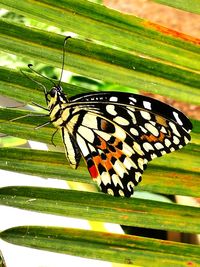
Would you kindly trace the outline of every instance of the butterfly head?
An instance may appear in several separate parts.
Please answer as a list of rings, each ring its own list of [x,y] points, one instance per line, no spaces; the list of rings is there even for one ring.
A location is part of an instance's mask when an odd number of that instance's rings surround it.
[[[63,91],[62,87],[60,85],[56,85],[54,86],[53,86],[51,90],[48,92],[46,91],[44,92],[47,105],[50,111],[57,105],[60,105],[68,102],[67,98]]]

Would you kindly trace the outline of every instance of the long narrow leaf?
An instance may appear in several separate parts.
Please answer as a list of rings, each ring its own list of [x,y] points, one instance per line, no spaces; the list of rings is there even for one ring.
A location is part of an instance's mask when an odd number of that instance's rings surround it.
[[[175,59],[172,56],[171,51],[177,51],[175,47],[179,47],[189,51],[197,52],[199,49],[197,45],[200,41],[196,38],[191,37],[157,25],[136,17],[120,13],[97,4],[92,3],[91,1],[81,0],[68,1],[44,0],[36,1],[32,0],[28,2],[24,0],[19,2],[13,0],[1,1],[5,8],[13,10],[27,16],[51,25],[57,26],[67,31],[72,31],[84,36],[89,39],[94,39],[127,49],[131,51],[138,51],[139,53],[155,55],[165,60],[177,60],[180,55]],[[167,57],[165,52],[167,47],[171,48]],[[157,43],[156,47],[151,47],[152,38],[155,44]],[[198,65],[194,64],[194,65],[199,69]],[[157,44],[160,50],[157,50]]]
[[[104,233],[91,231],[66,228],[50,227],[24,226],[9,229],[1,233],[0,237],[4,240],[13,244],[22,245],[29,247],[48,250],[50,251],[103,260],[127,264],[132,264],[142,266],[146,266],[147,261],[149,266],[186,266],[190,264],[197,266],[200,262],[199,252],[197,246],[166,241],[126,235],[121,235]]]
[[[91,220],[104,221],[125,225],[176,231],[195,233],[200,233],[200,223],[199,218],[200,212],[198,208],[165,203],[155,201],[136,199],[117,198],[104,194],[83,192],[49,188],[25,187],[8,187],[0,189],[0,203],[4,205],[48,213],[60,215],[65,215],[79,218],[83,218]]]
[[[186,0],[188,1],[180,0],[176,1],[170,0],[152,0],[161,4],[167,5],[172,7],[184,10],[190,12],[200,14],[200,5],[199,0]]]
[[[193,71],[186,70],[171,66],[163,62],[159,62],[130,54],[126,52],[104,47],[93,43],[83,41],[76,39],[71,39],[68,44],[68,52],[66,56],[67,68],[72,71],[101,80],[115,83],[116,81],[120,84],[137,89],[148,91],[155,92],[188,102],[199,104],[200,100],[198,86],[199,75]],[[61,63],[60,59],[63,40],[63,37],[54,34],[42,32],[38,30],[29,29],[16,24],[11,25],[4,21],[1,24],[1,45],[2,49],[8,52],[15,53],[20,55],[23,50],[23,54],[46,64],[60,67]]]

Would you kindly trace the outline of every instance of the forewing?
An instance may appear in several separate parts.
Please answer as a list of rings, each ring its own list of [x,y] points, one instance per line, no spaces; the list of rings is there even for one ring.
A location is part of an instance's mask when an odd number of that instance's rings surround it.
[[[70,98],[70,102],[74,103],[78,103],[86,106],[91,105],[95,108],[100,109],[98,105],[104,105],[104,109],[108,104],[113,104],[116,106],[122,106],[126,107],[129,106],[149,112],[152,112],[170,121],[173,121],[182,127],[187,131],[185,132],[190,132],[192,128],[192,125],[190,121],[183,113],[172,107],[162,102],[152,98],[146,96],[134,94],[118,92],[98,92],[96,93],[81,94]]]
[[[108,120],[113,122],[120,127],[122,127],[129,137],[136,141],[144,153],[146,158],[148,161],[153,159],[181,148],[187,144],[191,140],[189,133],[192,129],[192,125],[188,118],[184,114],[170,106],[151,98],[139,95],[135,95],[126,93],[121,93],[107,92],[105,93],[100,93],[83,95],[71,100],[75,102],[78,101],[82,109],[89,110],[108,119]]]

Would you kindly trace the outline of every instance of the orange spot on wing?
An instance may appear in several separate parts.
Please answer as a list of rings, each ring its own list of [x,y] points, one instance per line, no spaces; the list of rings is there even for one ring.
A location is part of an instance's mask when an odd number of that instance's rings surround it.
[[[107,145],[105,141],[106,140],[104,140],[100,137],[98,138],[100,142],[100,145],[96,146],[102,150],[106,149]]]
[[[93,160],[96,166],[97,165],[100,163],[101,163],[102,160],[100,156],[98,155],[99,156],[95,156],[93,159]]]
[[[120,142],[121,141],[116,138],[113,144],[111,145],[116,146],[120,143]]]
[[[109,159],[106,159],[104,162],[105,168],[109,171],[111,168],[112,170],[112,165]]]
[[[108,124],[108,122],[106,120],[102,119],[101,120],[101,129],[103,130],[107,130]]]
[[[200,43],[200,39],[190,36],[168,28],[154,23],[149,21],[145,21],[143,24],[146,26],[150,26],[150,27],[155,29],[162,33],[167,34],[165,35],[170,35],[174,37],[179,38],[186,41],[199,45]]]
[[[149,135],[145,135],[145,134],[141,136],[141,140],[145,140],[151,143],[154,142],[160,141],[161,142],[164,140],[165,136],[161,131],[160,134],[158,137],[155,137],[155,136],[151,134]]]
[[[113,156],[116,158],[120,158],[122,154],[121,150],[117,150],[117,151],[113,153]]]
[[[157,123],[166,127],[167,127],[167,123],[165,118],[161,117],[163,116],[156,115],[155,118],[156,116],[156,121]]]

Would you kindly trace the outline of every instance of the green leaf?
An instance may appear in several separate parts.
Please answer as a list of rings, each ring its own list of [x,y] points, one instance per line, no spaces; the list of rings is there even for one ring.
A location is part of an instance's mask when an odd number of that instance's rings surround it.
[[[199,0],[186,0],[188,1],[182,0],[175,0],[177,1],[169,0],[152,0],[161,4],[167,5],[175,8],[184,10],[190,12],[200,14],[200,5]]]
[[[9,229],[1,233],[0,236],[3,240],[18,245],[23,245],[29,247],[48,250],[54,252],[63,253],[113,262],[142,266],[146,266],[147,261],[149,266],[186,266],[190,264],[197,266],[200,262],[199,251],[197,247],[192,245],[140,237],[127,235],[112,234],[92,231],[66,228],[29,226],[22,227],[17,227]]]
[[[65,30],[75,32],[89,39],[95,39],[111,45],[122,47],[131,51],[136,51],[145,54],[147,54],[149,50],[153,56],[157,55],[165,60],[166,56],[170,57],[171,50],[175,51],[177,46],[178,47],[191,51],[198,51],[199,40],[174,31],[160,26],[137,17],[130,15],[123,14],[117,11],[109,9],[104,6],[92,3],[91,1],[79,0],[70,1],[42,0],[36,2],[32,0],[28,2],[24,0],[20,1],[20,3],[13,0],[7,0],[6,2],[2,0],[2,5],[6,8],[45,23],[56,26]],[[158,51],[157,46],[151,47],[152,38],[155,44],[160,44]],[[169,54],[165,53],[167,47]],[[172,57],[173,62],[177,59]],[[177,56],[181,56],[179,53]]]
[[[200,212],[198,208],[160,202],[134,198],[135,199],[119,198],[115,198],[106,194],[95,193],[49,188],[25,187],[13,187],[0,188],[0,202],[1,204],[19,208],[48,213],[59,215],[64,215],[91,220],[116,223],[124,225],[158,229],[166,230],[179,231],[187,233],[200,233],[200,223],[199,218]]]
[[[140,55],[135,55],[127,51],[122,51],[86,41],[76,39],[72,39],[68,42],[66,58],[67,69],[90,77],[108,82],[114,83],[118,82],[119,84],[141,90],[153,92],[165,95],[184,101],[196,104],[200,103],[198,86],[199,75],[196,71],[192,70],[192,63],[197,60],[199,54],[189,55],[187,51],[186,56],[189,61],[188,70],[183,68],[184,58],[180,59],[180,67],[169,64],[156,59],[145,58]],[[0,39],[2,44],[1,46],[4,51],[15,53],[19,55],[23,54],[31,58],[53,66],[60,67],[61,63],[60,57],[62,54],[62,49],[63,37],[52,33],[48,33],[33,29],[29,29],[17,24],[11,24],[2,20],[0,32],[1,32]],[[175,52],[174,53],[174,58],[177,58],[177,54],[183,54],[183,51]]]

